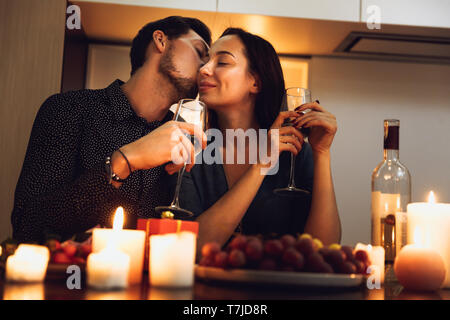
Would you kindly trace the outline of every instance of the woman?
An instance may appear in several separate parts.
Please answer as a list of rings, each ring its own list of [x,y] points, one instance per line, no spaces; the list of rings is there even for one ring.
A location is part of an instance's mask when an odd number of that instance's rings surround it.
[[[194,166],[190,173],[185,174],[180,196],[180,207],[193,211],[199,226],[198,247],[213,240],[224,246],[236,229],[245,234],[292,233],[308,233],[328,244],[340,241],[341,231],[330,167],[330,147],[337,128],[335,117],[317,103],[309,103],[301,106],[298,110],[313,109],[307,114],[290,111],[280,112],[285,86],[278,56],[270,43],[241,29],[228,28],[211,48],[209,61],[200,69],[198,82],[200,98],[209,108],[209,126],[220,130],[225,138],[225,129],[270,129],[269,134],[279,128],[279,169],[275,175],[261,175],[261,168],[265,166],[261,163],[251,164],[248,143],[245,148],[246,164],[226,163],[227,147],[220,150],[224,164],[201,164]],[[274,194],[273,189],[288,186],[290,159],[289,151],[296,155],[296,186],[311,190],[311,195],[287,197]],[[286,118],[294,118],[296,127],[311,127],[309,143],[303,143],[303,135],[293,127],[281,127]],[[237,157],[237,144],[227,140],[224,145],[230,144],[234,149],[235,161]]]

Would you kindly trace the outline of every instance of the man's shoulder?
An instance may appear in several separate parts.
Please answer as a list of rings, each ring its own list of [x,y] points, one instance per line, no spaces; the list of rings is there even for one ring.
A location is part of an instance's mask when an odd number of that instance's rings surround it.
[[[81,90],[66,91],[68,92],[54,94],[50,96],[47,100],[48,102],[52,102],[61,104],[66,105],[76,105],[82,103],[96,103],[94,102],[102,103],[106,98],[106,89],[79,89]]]
[[[107,103],[107,99],[106,88],[102,89],[85,89],[69,91],[52,95],[47,98],[42,105],[39,111],[41,113],[48,113],[57,114],[61,113],[65,114],[70,113],[70,114],[79,115],[87,113],[95,112],[96,109],[103,108]]]

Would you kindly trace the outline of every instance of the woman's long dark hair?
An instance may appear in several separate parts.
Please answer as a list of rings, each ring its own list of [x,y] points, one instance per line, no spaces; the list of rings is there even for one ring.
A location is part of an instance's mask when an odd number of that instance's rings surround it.
[[[243,44],[248,62],[249,72],[255,76],[259,81],[260,90],[256,96],[254,113],[261,129],[269,129],[278,115],[280,111],[285,90],[285,84],[283,74],[278,55],[272,45],[264,39],[239,28],[227,28],[220,37],[231,35],[237,35]],[[209,127],[217,127],[217,115],[214,110],[209,110],[208,119]]]

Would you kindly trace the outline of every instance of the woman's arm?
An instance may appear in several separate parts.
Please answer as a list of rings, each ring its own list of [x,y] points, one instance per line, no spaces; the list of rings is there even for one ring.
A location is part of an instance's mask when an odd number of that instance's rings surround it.
[[[337,130],[337,124],[335,116],[328,112],[316,102],[302,105],[298,110],[300,112],[309,109],[313,110],[300,117],[293,126],[300,127],[310,127],[309,142],[313,151],[314,171],[311,209],[305,227],[306,232],[320,239],[326,244],[339,243],[341,238],[341,227],[335,195],[331,171],[330,148],[335,134]]]
[[[232,188],[207,210],[197,217],[196,221],[199,222],[199,232],[197,244],[197,248],[202,248],[203,244],[213,241],[218,242],[221,246],[225,244],[232,234],[242,219],[248,208],[256,195],[259,188],[265,176],[261,174],[259,165],[255,164],[250,167],[238,181],[234,184]]]
[[[311,208],[310,211],[305,228],[305,232],[310,234],[320,239],[326,244],[339,243],[341,238],[341,227],[332,178],[330,160],[330,152],[326,153],[313,153],[314,165],[314,172],[312,198]]]
[[[203,244],[211,241],[215,241],[222,245],[229,239],[245,214],[257,193],[264,179],[265,175],[262,169],[267,169],[267,165],[259,164],[254,164],[249,168],[235,184],[231,187],[229,191],[218,200],[215,204],[198,216],[196,220],[199,224],[198,248],[202,248]],[[301,147],[300,139],[302,138],[300,133],[293,127],[280,127],[286,118],[300,116],[295,112],[291,111],[281,112],[273,124],[271,130],[279,130],[278,141],[278,154],[284,151],[289,151],[296,154],[300,151]],[[277,135],[270,134],[271,139]]]

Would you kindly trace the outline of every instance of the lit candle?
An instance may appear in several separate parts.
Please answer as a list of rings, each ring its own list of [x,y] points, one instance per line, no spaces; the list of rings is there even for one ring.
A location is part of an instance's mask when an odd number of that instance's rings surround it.
[[[394,270],[397,278],[400,284],[407,289],[425,291],[434,291],[440,288],[445,278],[445,265],[440,255],[434,250],[418,247],[414,245],[406,245],[400,252],[395,261]]]
[[[431,191],[429,194],[427,203],[412,203],[407,205],[407,234],[408,244],[415,244],[425,248],[432,249],[439,253],[443,260],[446,270],[446,277],[443,286],[450,289],[450,204],[446,203],[437,203],[433,192]]]
[[[127,287],[129,282],[130,260],[130,256],[122,251],[118,250],[119,238],[123,222],[123,210],[117,210],[114,221],[114,226],[111,234],[106,243],[106,247],[99,252],[95,253],[91,253],[88,257],[86,270],[87,274],[87,281],[88,285],[95,288],[104,290],[113,289],[122,289]]]
[[[385,251],[383,247],[379,246],[365,245],[361,243],[358,243],[355,247],[354,251],[362,250],[366,252],[369,258],[371,265],[376,267],[376,269],[372,267],[372,271],[371,274],[373,274],[377,271],[375,270],[378,269],[380,276],[380,283],[384,283],[385,267]]]
[[[32,283],[5,283],[3,290],[3,300],[44,300],[45,295],[44,284],[43,282],[36,282]]]
[[[95,228],[93,231],[92,252],[97,253],[104,249],[113,237],[116,243],[117,249],[129,255],[130,261],[129,284],[136,284],[141,283],[143,271],[145,247],[145,231],[139,230],[123,230],[123,208],[119,207],[116,211],[112,229],[102,228]]]
[[[87,281],[88,285],[95,288],[104,290],[113,289],[119,289],[126,288],[128,284],[128,279],[130,259],[128,255],[116,249],[112,246],[108,246],[98,253],[92,253],[88,256],[87,263]]]
[[[20,244],[13,255],[9,256],[6,263],[6,278],[8,281],[29,282],[39,282],[43,281],[45,277],[49,259],[49,252],[48,248],[44,246],[25,244]]]
[[[167,287],[189,287],[193,285],[194,277],[194,271],[196,244],[196,237],[195,233],[184,231],[183,232],[160,235],[151,235],[149,241],[150,250],[149,259],[149,280],[151,285]]]

